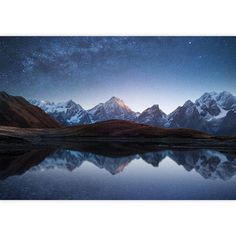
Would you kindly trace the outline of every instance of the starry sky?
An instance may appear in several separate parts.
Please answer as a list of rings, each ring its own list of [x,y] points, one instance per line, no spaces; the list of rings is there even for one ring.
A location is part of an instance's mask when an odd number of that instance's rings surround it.
[[[100,102],[104,102],[113,96],[120,97],[132,110],[140,112],[154,104],[159,104],[161,109],[168,114],[189,99],[193,101],[199,97],[205,92],[216,91],[228,91],[236,95],[236,37],[0,37],[0,89],[14,95],[21,95],[28,99],[50,100],[56,102],[72,99],[87,109],[91,108]]]

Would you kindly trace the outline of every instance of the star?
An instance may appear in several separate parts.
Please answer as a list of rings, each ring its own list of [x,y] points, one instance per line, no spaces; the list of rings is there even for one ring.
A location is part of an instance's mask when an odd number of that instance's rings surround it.
[[[236,94],[233,84],[235,82],[236,70],[235,65],[236,37],[193,37],[186,37],[14,37],[10,38],[0,37],[0,89],[16,95],[21,95],[27,98],[39,98],[60,101],[79,97],[81,104],[96,104],[98,95],[104,102],[108,96],[117,95],[126,100],[131,99],[141,91],[148,98],[142,99],[149,103],[148,99],[160,101],[155,92],[157,88],[163,95],[163,102],[170,113],[180,104],[173,100],[176,96],[176,101],[183,95],[176,94],[176,89],[182,93],[188,92],[196,95],[209,90],[229,90]],[[140,110],[147,108],[143,105],[139,105],[134,102],[133,106]],[[164,99],[166,90],[170,93],[172,97]],[[199,81],[205,85],[204,89],[199,85]],[[215,74],[216,69],[219,73]],[[170,103],[166,104],[168,99]],[[215,82],[212,84],[213,78]]]

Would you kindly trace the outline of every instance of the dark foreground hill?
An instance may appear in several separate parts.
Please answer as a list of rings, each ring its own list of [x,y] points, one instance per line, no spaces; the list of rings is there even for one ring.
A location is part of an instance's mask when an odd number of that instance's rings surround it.
[[[236,147],[236,138],[232,137],[215,137],[203,132],[189,129],[174,129],[162,128],[121,120],[111,120],[87,125],[83,125],[53,129],[27,129],[11,127],[0,127],[0,135],[2,140],[6,137],[14,137],[22,139],[32,143],[34,145],[48,145],[66,148],[68,147],[72,148],[77,146],[84,142],[111,142],[134,143],[150,143],[158,146],[181,147],[232,147],[232,148]]]
[[[27,128],[57,128],[61,127],[61,125],[42,110],[26,101],[23,97],[15,96],[8,95],[8,94],[4,92],[0,92],[0,125],[5,126],[9,126]]]
[[[119,138],[117,137],[124,138],[155,138],[162,137],[195,138],[208,138],[212,137],[212,136],[200,131],[189,129],[175,129],[161,128],[153,126],[142,124],[136,123],[131,121],[119,120],[111,120],[107,121],[99,122],[92,124],[82,125],[60,129],[60,131],[54,133],[61,134],[65,136],[88,137],[102,137]]]

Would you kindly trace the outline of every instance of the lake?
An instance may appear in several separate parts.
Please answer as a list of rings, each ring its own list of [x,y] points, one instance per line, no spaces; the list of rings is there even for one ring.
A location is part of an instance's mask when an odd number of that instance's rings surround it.
[[[66,149],[34,149],[36,150],[18,151],[8,154],[1,154],[0,163],[0,199],[50,199],[67,200],[71,199],[94,200],[151,200],[164,199],[162,200],[179,199],[183,200],[188,199],[236,199],[236,156],[235,152],[230,152],[206,149],[188,150],[161,150],[124,156],[105,155]]]

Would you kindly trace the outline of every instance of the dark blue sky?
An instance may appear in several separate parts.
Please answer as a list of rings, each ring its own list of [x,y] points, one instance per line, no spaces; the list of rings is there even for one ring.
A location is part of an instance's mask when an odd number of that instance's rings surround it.
[[[121,97],[134,111],[141,111],[154,104],[159,104],[162,110],[168,113],[174,110],[178,105],[182,105],[188,99],[194,100],[207,91],[221,91],[226,90],[236,95],[236,37],[0,37],[0,88],[11,94],[23,96],[27,98],[46,99],[52,101],[62,101],[72,99],[79,103],[86,109],[90,108],[100,102],[104,102],[113,96]]]

